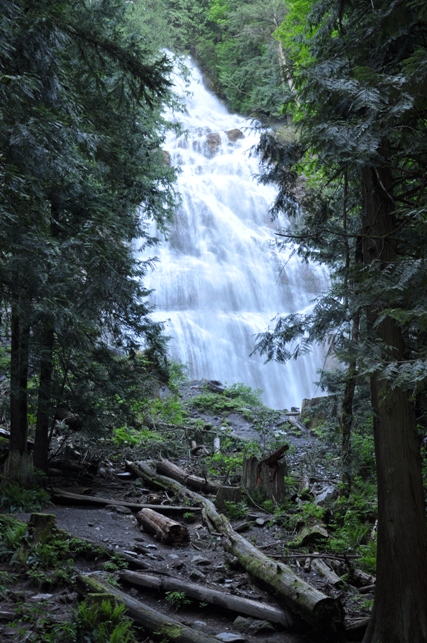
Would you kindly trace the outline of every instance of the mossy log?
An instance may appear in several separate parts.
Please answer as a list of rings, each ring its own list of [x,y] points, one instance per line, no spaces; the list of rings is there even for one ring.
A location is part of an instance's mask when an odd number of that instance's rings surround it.
[[[221,608],[230,610],[235,612],[282,625],[289,628],[292,623],[292,619],[284,612],[278,608],[255,601],[209,588],[193,583],[189,583],[179,579],[123,570],[119,574],[120,579],[133,585],[140,586],[165,592],[172,591],[177,591],[184,592],[189,598],[193,598],[199,601],[206,602]]]
[[[204,498],[204,507],[206,515],[218,531],[228,536],[224,545],[225,550],[235,556],[243,567],[255,578],[270,590],[279,602],[284,604],[293,612],[298,615],[315,629],[330,632],[341,632],[344,614],[340,601],[327,596],[297,576],[289,566],[269,558],[242,536],[234,531],[224,516],[217,513],[212,503]]]
[[[107,592],[115,600],[125,605],[127,614],[134,621],[143,626],[145,630],[151,634],[155,633],[168,640],[172,640],[176,643],[218,643],[218,639],[204,633],[185,626],[178,621],[155,610],[147,606],[115,587],[111,585],[101,577],[92,575],[90,576],[79,575],[77,578],[77,587],[80,592],[84,594],[98,594]]]
[[[195,492],[190,492],[177,482],[173,482],[175,490],[182,489],[193,501],[202,505],[205,518],[214,526],[215,530],[223,534],[226,538],[224,546],[227,551],[235,556],[246,570],[276,596],[278,601],[299,616],[313,628],[324,633],[328,632],[341,633],[343,629],[344,614],[340,601],[327,596],[306,582],[294,573],[292,569],[286,565],[269,558],[243,537],[234,531],[231,525],[224,515],[218,514],[213,503],[208,499]],[[146,464],[140,462],[135,469],[144,470],[142,477],[155,485],[158,477],[159,483],[164,489],[168,479],[163,476],[156,475]]]
[[[167,460],[162,460],[157,463],[157,472],[160,474],[173,479],[179,482],[185,486],[197,491],[202,491],[208,493],[216,493],[220,485],[211,482],[203,478],[194,475],[188,474],[182,469],[173,463]]]

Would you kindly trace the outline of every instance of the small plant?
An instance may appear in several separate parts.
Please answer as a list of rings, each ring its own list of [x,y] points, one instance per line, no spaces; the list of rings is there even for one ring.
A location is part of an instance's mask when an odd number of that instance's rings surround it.
[[[107,572],[115,572],[128,567],[127,561],[119,554],[114,554],[109,561],[105,562],[103,566],[103,570]]]
[[[174,608],[177,612],[185,605],[189,605],[192,601],[185,596],[187,595],[183,592],[175,591],[170,591],[165,593],[165,597],[170,606]]]
[[[231,519],[236,519],[243,518],[247,515],[248,509],[247,505],[242,501],[237,503],[230,501],[224,501],[224,506],[225,510],[224,513]]]
[[[11,483],[0,487],[0,511],[10,513],[26,512],[39,510],[46,506],[50,499],[49,494],[41,488],[25,488],[16,483]]]
[[[193,523],[195,520],[195,514],[192,512],[186,512],[183,514],[183,518],[185,522],[189,523]]]

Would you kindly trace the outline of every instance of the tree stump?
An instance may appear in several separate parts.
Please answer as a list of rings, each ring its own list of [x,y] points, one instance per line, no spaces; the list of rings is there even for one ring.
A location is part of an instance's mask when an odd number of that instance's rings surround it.
[[[52,514],[38,513],[32,513],[29,520],[28,527],[28,531],[35,543],[44,543],[53,539],[57,529],[56,516]]]
[[[254,456],[248,459],[245,458],[243,463],[242,484],[243,488],[256,497],[267,498],[271,499],[278,504],[284,501],[285,497],[285,489],[284,478],[287,474],[287,468],[286,461],[281,459],[288,448],[288,444],[284,446],[263,460],[259,460]]]
[[[215,501],[215,505],[218,511],[222,512],[226,511],[226,502],[236,503],[240,503],[242,497],[240,487],[222,486],[218,489]]]

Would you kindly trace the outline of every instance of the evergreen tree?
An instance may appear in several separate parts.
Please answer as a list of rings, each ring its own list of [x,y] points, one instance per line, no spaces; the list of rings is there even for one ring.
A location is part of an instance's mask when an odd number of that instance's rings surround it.
[[[266,163],[270,163],[270,177],[282,183],[277,207],[281,208],[292,195],[293,171],[310,166],[316,173],[317,198],[302,229],[308,254],[325,258],[326,240],[338,253],[335,259],[329,258],[334,271],[332,296],[321,301],[310,317],[279,322],[275,330],[264,338],[262,347],[273,355],[287,356],[285,343],[299,331],[311,333],[313,338],[333,327],[333,322],[359,325],[355,343],[347,332],[351,352],[346,359],[349,366],[358,364],[359,376],[370,378],[378,485],[378,546],[376,587],[373,614],[363,643],[425,643],[427,639],[427,534],[415,400],[422,394],[426,378],[425,306],[426,201],[425,176],[427,106],[425,95],[427,76],[427,16],[424,2],[322,2],[302,3],[308,20],[287,38],[299,103],[293,107],[302,127],[299,144],[290,149],[273,145],[267,140],[263,146]],[[327,203],[332,191],[339,197]],[[294,25],[285,22],[283,32]]]
[[[33,3],[6,1],[1,56],[2,81],[1,132],[3,218],[0,270],[4,301],[11,327],[11,441],[7,473],[21,475],[26,468],[28,374],[39,373],[39,386],[35,454],[36,466],[46,468],[49,424],[55,405],[52,400],[53,378],[59,354],[69,353],[63,376],[72,374],[73,356],[90,360],[106,350],[135,351],[141,342],[160,348],[159,327],[151,322],[144,298],[148,294],[139,282],[149,264],[136,262],[131,240],[140,238],[151,244],[143,222],[155,217],[160,223],[168,217],[173,199],[171,188],[172,172],[165,166],[159,146],[165,126],[159,112],[168,94],[170,66],[164,57],[155,57],[137,38],[125,35],[125,3],[117,0],[61,5],[44,0]]]

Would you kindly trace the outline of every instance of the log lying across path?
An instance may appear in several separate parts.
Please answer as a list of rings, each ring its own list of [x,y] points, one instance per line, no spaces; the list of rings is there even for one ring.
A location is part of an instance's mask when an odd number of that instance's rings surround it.
[[[171,478],[190,488],[197,491],[199,490],[208,493],[215,493],[218,491],[219,485],[197,476],[188,474],[178,466],[167,460],[162,460],[157,463],[157,472],[169,478]]]
[[[133,471],[145,480],[153,484],[158,484],[163,488],[186,495],[202,505],[205,517],[213,525],[215,529],[226,537],[224,545],[225,550],[234,555],[248,572],[265,586],[275,595],[277,600],[299,616],[318,631],[340,633],[343,629],[344,614],[340,601],[327,596],[307,583],[293,572],[289,566],[271,559],[266,556],[246,539],[234,531],[229,522],[222,514],[218,514],[213,503],[196,492],[190,492],[179,483],[157,474],[144,462],[133,463]]]
[[[291,623],[286,613],[278,608],[255,601],[201,586],[197,584],[185,582],[180,579],[176,579],[168,577],[162,577],[151,574],[122,570],[119,574],[120,579],[133,585],[156,589],[164,592],[171,591],[179,591],[184,592],[186,596],[204,602],[212,604],[216,606],[267,621],[289,627]]]
[[[188,512],[197,512],[201,511],[200,507],[177,506],[167,505],[155,505],[122,501],[86,495],[72,493],[62,489],[54,488],[53,490],[53,496],[55,499],[72,501],[91,506],[119,506],[126,507],[132,510],[138,511],[145,508],[148,508],[163,514],[170,514]]]
[[[183,625],[176,620],[157,611],[147,606],[111,585],[101,577],[92,575],[90,576],[79,575],[77,578],[77,588],[83,593],[102,594],[106,593],[119,602],[125,605],[128,616],[141,625],[151,634],[155,632],[168,640],[172,640],[176,643],[218,643],[218,639],[206,634]]]
[[[159,513],[148,508],[144,508],[136,516],[139,523],[143,526],[145,530],[155,534],[159,537],[160,541],[166,544],[180,544],[188,542],[190,539],[187,527],[162,515]]]

